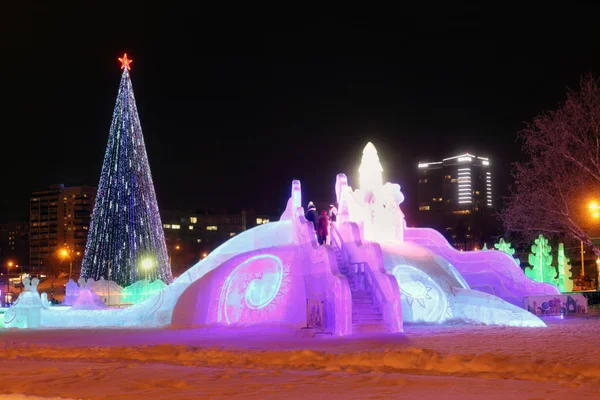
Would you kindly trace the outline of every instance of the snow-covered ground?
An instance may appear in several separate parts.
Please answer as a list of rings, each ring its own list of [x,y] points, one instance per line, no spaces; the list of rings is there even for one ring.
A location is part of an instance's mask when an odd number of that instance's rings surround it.
[[[321,399],[395,398],[468,399],[559,399],[570,398],[587,399],[600,398],[600,316],[593,314],[588,317],[545,319],[549,328],[517,328],[476,326],[460,324],[440,326],[406,325],[404,334],[349,337],[304,336],[299,332],[222,329],[102,330],[0,331],[0,377],[0,393],[75,399],[168,398]]]

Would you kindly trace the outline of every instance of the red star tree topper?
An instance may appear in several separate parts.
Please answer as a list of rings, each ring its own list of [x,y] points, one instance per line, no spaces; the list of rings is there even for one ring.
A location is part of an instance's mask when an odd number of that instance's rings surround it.
[[[127,68],[127,70],[131,70],[130,64],[134,61],[132,60],[127,58],[127,54],[125,52],[124,55],[122,58],[118,58],[118,62],[119,60],[121,63],[121,69]]]

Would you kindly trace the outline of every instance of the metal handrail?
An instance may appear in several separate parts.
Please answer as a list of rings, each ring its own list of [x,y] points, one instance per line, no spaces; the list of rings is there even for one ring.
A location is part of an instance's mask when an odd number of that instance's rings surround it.
[[[334,241],[336,245],[339,249],[342,254],[344,261],[348,261],[347,252],[344,243],[342,239],[341,234],[335,225],[336,224],[330,224],[331,229],[329,230],[334,233],[335,233],[335,235],[331,234],[332,244]]]
[[[364,264],[365,268],[363,269],[363,273],[368,276],[369,279],[364,281],[368,282],[372,290],[376,295],[377,300],[380,302],[380,305],[387,304],[389,303],[372,270],[368,262],[362,262],[357,265]]]

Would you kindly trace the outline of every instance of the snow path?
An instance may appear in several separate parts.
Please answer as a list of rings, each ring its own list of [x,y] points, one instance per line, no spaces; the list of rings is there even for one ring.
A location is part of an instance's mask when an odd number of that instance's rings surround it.
[[[549,328],[520,328],[477,326],[460,324],[440,326],[407,325],[405,334],[346,337],[317,336],[313,338],[300,336],[298,331],[245,330],[216,328],[187,330],[163,329],[141,330],[125,329],[85,330],[0,330],[0,374],[15,378],[3,380],[8,386],[0,385],[0,393],[16,393],[73,398],[133,398],[150,395],[163,399],[162,393],[169,393],[168,398],[336,398],[385,398],[413,393],[420,398],[439,398],[441,389],[447,390],[443,398],[600,398],[600,339],[597,334],[600,329],[600,318],[544,319]],[[96,397],[89,389],[100,390],[103,396]]]

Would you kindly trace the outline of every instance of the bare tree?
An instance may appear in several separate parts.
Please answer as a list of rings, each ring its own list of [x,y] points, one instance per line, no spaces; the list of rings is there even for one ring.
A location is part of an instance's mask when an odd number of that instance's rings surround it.
[[[600,258],[600,250],[592,243],[592,239],[598,232],[596,226],[600,225],[600,209],[594,210],[594,204],[600,205],[600,81],[595,79],[589,74],[581,79],[579,91],[568,90],[567,100],[555,110],[543,113],[535,118],[520,134],[523,144],[523,150],[529,158],[528,162],[515,164],[514,176],[515,182],[513,190],[501,215],[505,228],[509,233],[518,232],[530,238],[542,232],[557,237],[566,236],[582,242],[594,250],[595,254]]]

